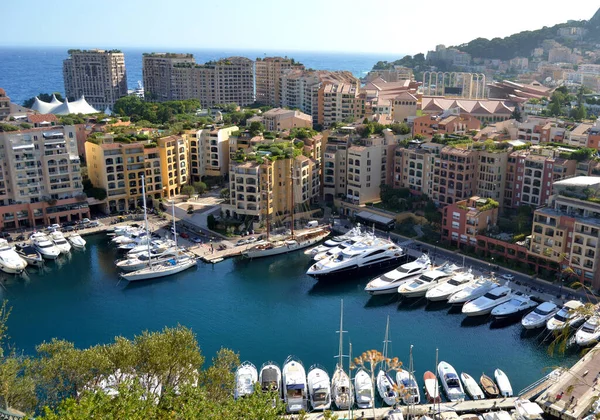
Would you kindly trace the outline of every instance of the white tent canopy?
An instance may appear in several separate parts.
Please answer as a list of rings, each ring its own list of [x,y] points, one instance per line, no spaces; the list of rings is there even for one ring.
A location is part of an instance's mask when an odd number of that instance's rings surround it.
[[[98,113],[99,111],[89,105],[83,96],[78,100],[70,102],[66,99],[64,103],[59,101],[53,94],[52,102],[41,101],[37,96],[31,109],[42,114],[53,114],[57,115],[78,114],[89,114]]]

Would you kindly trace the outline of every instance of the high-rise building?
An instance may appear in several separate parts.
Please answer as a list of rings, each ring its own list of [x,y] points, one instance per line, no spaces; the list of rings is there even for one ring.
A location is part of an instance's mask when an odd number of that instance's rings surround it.
[[[117,50],[69,50],[70,57],[63,61],[63,72],[65,92],[68,99],[78,99],[84,95],[89,104],[99,110],[111,109],[114,104],[119,98],[127,95],[127,80],[124,54]]]
[[[285,70],[294,69],[302,70],[305,67],[301,64],[296,62],[292,59],[277,57],[266,57],[264,58],[258,58],[255,63],[256,79],[256,102],[264,105],[277,106],[281,105],[281,97],[280,80],[281,76]]]
[[[215,127],[202,129],[188,134],[190,155],[190,175],[193,182],[200,181],[203,176],[220,176],[225,177],[229,171],[229,139],[232,134],[240,129],[236,126],[223,128]]]
[[[83,189],[79,157],[74,126],[54,126],[0,133],[0,214],[0,227],[7,229],[45,225],[81,219],[89,216],[88,204]]]
[[[1,88],[0,89],[0,121],[4,120],[9,118],[10,113],[10,99],[6,94],[5,90]]]
[[[173,72],[172,70],[174,65],[183,63],[196,64],[192,54],[169,53],[144,53],[143,58],[143,79],[144,91],[146,100],[161,102],[178,99],[175,95],[174,88]]]

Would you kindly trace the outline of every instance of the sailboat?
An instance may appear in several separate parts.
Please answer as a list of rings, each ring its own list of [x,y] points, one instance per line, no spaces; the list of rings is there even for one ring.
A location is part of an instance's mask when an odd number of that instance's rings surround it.
[[[322,226],[315,227],[298,234],[294,233],[294,189],[293,177],[291,177],[292,181],[291,192],[292,209],[291,214],[291,237],[285,240],[273,241],[269,239],[270,226],[269,217],[269,193],[267,188],[267,214],[266,218],[267,236],[266,240],[257,242],[254,246],[242,251],[242,255],[251,259],[283,254],[306,248],[315,245],[319,242],[327,237],[330,233],[328,227]]]
[[[341,300],[340,324],[339,335],[339,346],[338,361],[332,379],[331,384],[333,401],[338,408],[342,410],[349,409],[353,403],[353,396],[350,379],[348,375],[344,370],[343,365],[343,341],[343,300]]]
[[[175,203],[173,202],[172,206],[173,232],[175,244],[177,251],[175,258],[156,264],[152,264],[152,258],[149,259],[149,265],[139,270],[121,274],[121,277],[128,281],[138,281],[169,276],[183,271],[196,265],[196,258],[191,255],[181,253],[177,247],[177,237],[175,219]],[[145,185],[144,175],[142,178],[142,193],[144,209],[144,218],[146,235],[148,233],[148,224],[146,204]],[[151,255],[150,250],[150,241],[147,241],[147,249],[148,255]]]
[[[400,396],[404,404],[411,406],[414,404],[420,404],[420,394],[418,385],[414,375],[413,364],[413,358],[412,353],[413,347],[411,344],[410,348],[409,361],[409,370],[399,370],[396,374],[396,382],[398,385],[403,387],[404,391],[403,395]]]
[[[395,383],[387,371],[387,362],[382,362],[381,368],[377,374],[376,385],[380,396],[387,405],[392,406],[397,403],[398,393],[394,389]],[[389,337],[389,314],[387,320],[385,336],[383,348],[383,355],[384,359],[387,359],[388,343],[390,342]]]

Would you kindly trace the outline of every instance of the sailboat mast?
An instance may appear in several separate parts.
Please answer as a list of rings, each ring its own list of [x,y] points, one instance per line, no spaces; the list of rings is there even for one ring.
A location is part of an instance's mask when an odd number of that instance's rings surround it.
[[[266,202],[266,239],[269,240],[270,230],[270,200],[269,202],[270,194],[270,167],[268,163],[266,165],[267,169],[266,174],[267,172],[267,181]]]
[[[352,370],[351,372],[352,366],[352,344],[353,343],[349,342],[349,363],[348,368],[349,368],[348,372],[349,384],[349,393],[350,401],[352,401],[353,392],[352,385]],[[349,410],[350,412],[350,417],[352,420],[353,416],[352,412],[353,410],[353,405],[355,404],[350,404]]]
[[[412,383],[411,382],[414,377],[413,356],[413,346],[411,343],[410,347],[409,358],[409,383]],[[412,419],[412,413],[415,403],[414,398],[411,394],[409,397],[408,417]]]
[[[150,236],[148,227],[148,223],[146,203],[145,182],[145,176],[141,174],[142,188],[142,195],[144,211],[144,221],[146,236],[147,245],[148,259],[150,267],[152,266],[151,254],[150,249]]]
[[[389,314],[387,317],[386,329],[383,347],[383,356],[385,360],[387,358],[389,338]],[[382,369],[387,371],[387,362],[384,360],[384,369]]]
[[[437,367],[438,367],[438,356],[439,350],[440,349],[436,348],[436,352],[435,371],[434,370],[436,379],[434,395],[434,405],[437,397],[438,407],[438,418],[439,418],[441,398],[438,381],[439,379],[439,375]]]
[[[173,198],[172,203],[172,210],[173,228],[173,232],[175,245],[176,253],[176,260],[178,260],[179,254],[177,242],[177,235],[175,219],[175,201]]]
[[[295,205],[294,190],[295,189],[293,173],[293,159],[291,162],[291,166],[290,170],[291,174],[290,173],[292,187],[291,185],[291,232],[292,238],[294,235],[294,209]]]
[[[339,352],[338,361],[338,365],[343,371],[343,299],[341,300],[340,319],[339,340]]]

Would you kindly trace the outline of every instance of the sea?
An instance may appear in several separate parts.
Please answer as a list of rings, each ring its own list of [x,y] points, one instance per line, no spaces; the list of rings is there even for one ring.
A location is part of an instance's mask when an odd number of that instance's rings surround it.
[[[63,60],[68,57],[68,48],[14,48],[0,47],[0,88],[4,88],[11,100],[16,103],[21,104],[27,99],[41,93],[60,92],[64,94],[64,87],[62,69]],[[192,53],[199,64],[212,60],[233,56],[243,56],[254,60],[259,57],[274,56],[286,56],[304,64],[306,68],[311,68],[319,70],[348,70],[358,77],[363,77],[380,60],[392,61],[401,58],[405,54],[384,54],[309,52],[297,51],[292,52],[278,51],[205,49],[193,50],[168,49],[168,52]],[[142,54],[150,52],[166,52],[150,48],[142,49],[122,49],[125,57],[128,85],[130,89],[137,88],[138,81],[142,81]]]
[[[578,349],[570,349],[566,355],[548,355],[548,344],[541,341],[538,331],[526,333],[519,323],[494,325],[485,317],[470,319],[442,304],[430,305],[423,300],[402,302],[394,295],[371,297],[362,289],[374,274],[348,278],[336,283],[318,282],[306,275],[311,259],[302,252],[254,260],[233,258],[214,265],[201,263],[196,267],[168,278],[131,284],[120,280],[114,262],[119,255],[104,233],[86,237],[88,243],[86,249],[47,263],[43,269],[30,268],[23,278],[1,274],[0,299],[7,299],[13,309],[8,322],[10,341],[16,348],[28,354],[35,354],[35,346],[54,337],[71,341],[81,348],[111,341],[117,336],[133,337],[145,330],[155,331],[183,324],[193,330],[208,363],[221,347],[231,348],[259,368],[264,362],[275,361],[281,365],[288,355],[297,355],[307,368],[318,362],[331,373],[335,366],[339,340],[340,308],[343,299],[344,354],[348,354],[352,342],[352,357],[371,349],[382,350],[387,317],[390,321],[389,357],[397,357],[408,366],[409,347],[413,344],[414,364],[417,379],[421,385],[424,371],[435,371],[436,349],[440,360],[447,361],[459,372],[466,372],[477,378],[484,372],[491,377],[497,367],[506,372],[516,392],[540,378],[556,366],[572,364],[578,357]]]

